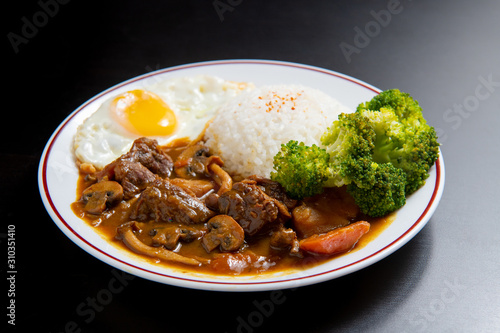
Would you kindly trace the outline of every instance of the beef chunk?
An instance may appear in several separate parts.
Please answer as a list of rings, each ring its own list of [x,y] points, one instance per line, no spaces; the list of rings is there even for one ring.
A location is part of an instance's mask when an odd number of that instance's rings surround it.
[[[171,175],[173,168],[173,162],[169,155],[159,148],[156,140],[145,138],[140,138],[135,140],[132,147],[129,151],[118,158],[114,161],[107,165],[100,171],[97,174],[98,181],[105,179],[111,180],[115,178],[115,171],[118,166],[127,166],[134,163],[139,164],[147,170],[163,178],[169,177]]]
[[[167,180],[158,178],[145,189],[144,189],[137,200],[135,208],[130,217],[132,219],[143,221],[153,220],[157,222],[174,222],[184,224],[190,224],[203,223],[216,214],[201,201],[190,195],[180,187],[172,184]]]
[[[160,149],[156,140],[143,137],[135,140],[131,149],[124,155],[120,158],[132,161],[139,162],[153,173],[158,175],[163,178],[168,177],[171,175],[173,168],[173,162],[170,156]]]
[[[113,171],[114,175],[114,179],[122,185],[124,193],[124,198],[127,200],[133,197],[142,191],[148,186],[156,181],[157,176],[139,162],[133,162],[126,160],[119,160],[114,165]]]
[[[124,192],[124,198],[127,200],[138,194],[159,177],[167,177],[172,173],[173,167],[173,163],[169,155],[159,148],[156,140],[145,138],[140,138],[135,140],[131,149],[111,163],[105,166],[102,170],[97,173],[97,178],[98,182],[105,180],[115,180],[122,185]]]
[[[279,226],[287,220],[291,216],[286,207],[279,201],[269,196],[257,185],[255,181],[247,180],[233,184],[232,189],[222,194],[217,201],[218,211],[222,214],[228,215],[235,219],[242,227],[246,235],[251,236],[268,231]]]
[[[276,249],[280,249],[281,250],[285,249],[289,250],[290,254],[295,255],[299,255],[300,250],[299,247],[299,242],[296,235],[295,231],[292,229],[282,227],[273,231],[270,241],[270,246]]]
[[[289,197],[286,192],[283,186],[279,183],[270,179],[266,178],[262,178],[254,175],[247,178],[256,182],[256,184],[260,186],[266,194],[284,204],[290,212],[296,205],[298,201]]]

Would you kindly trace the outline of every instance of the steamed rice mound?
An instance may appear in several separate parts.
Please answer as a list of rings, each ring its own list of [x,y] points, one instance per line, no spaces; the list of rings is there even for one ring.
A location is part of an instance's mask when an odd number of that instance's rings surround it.
[[[278,85],[274,86],[265,86],[244,92],[222,106],[213,120],[206,130],[205,135],[206,144],[213,154],[220,156],[224,162],[224,167],[230,174],[245,177],[253,175],[269,178],[273,168],[273,158],[279,151],[282,144],[292,140],[303,142],[307,145],[315,144],[321,147],[320,138],[333,121],[337,120],[340,113],[350,111],[333,98],[318,90],[307,87],[294,85]]]

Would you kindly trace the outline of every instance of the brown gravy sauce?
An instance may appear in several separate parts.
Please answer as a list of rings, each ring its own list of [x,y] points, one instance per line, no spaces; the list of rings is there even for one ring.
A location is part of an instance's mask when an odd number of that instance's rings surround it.
[[[183,256],[210,259],[210,264],[195,267],[173,262],[165,262],[140,254],[135,254],[143,260],[152,264],[175,268],[188,272],[221,275],[248,275],[305,269],[348,254],[363,248],[370,242],[379,236],[394,220],[396,216],[394,213],[380,218],[365,218],[371,225],[368,233],[364,235],[350,251],[332,256],[319,256],[306,253],[303,258],[292,256],[286,252],[273,249],[269,245],[271,237],[264,237],[253,239],[245,244],[237,253],[224,253],[217,250],[207,253],[201,244],[201,240],[195,240],[190,243],[183,243],[174,250]],[[132,206],[133,199],[128,202],[124,201],[100,215],[87,214],[83,209],[83,205],[79,200],[84,189],[93,184],[93,181],[87,181],[85,174],[81,173],[78,180],[75,202],[71,206],[74,213],[80,218],[93,227],[98,234],[114,246],[128,252],[132,251],[122,241],[115,238],[118,226],[128,221],[129,212]],[[167,152],[174,160],[183,148],[185,141],[178,141],[174,147],[165,148]],[[144,223],[143,232],[135,235],[146,245],[151,245],[151,239],[148,235],[148,223]],[[337,194],[327,200],[340,200]],[[341,204],[333,202],[332,205]],[[157,222],[154,227],[158,227]]]
[[[251,243],[246,245],[235,254],[220,253],[216,250],[208,254],[201,245],[201,241],[197,240],[190,243],[184,243],[176,250],[181,255],[210,259],[212,264],[194,267],[178,263],[164,262],[144,255],[138,254],[142,259],[150,263],[167,267],[174,267],[181,270],[207,274],[238,275],[250,275],[258,273],[305,269],[348,254],[361,249],[381,234],[391,223],[395,218],[395,213],[381,218],[370,219],[370,231],[361,238],[351,251],[331,256],[306,255],[303,259],[271,249],[269,245],[269,237],[254,239]],[[81,193],[90,183],[85,181],[85,177],[81,175],[78,182],[77,199],[71,207],[76,215],[95,228],[96,232],[114,246],[126,251],[132,251],[122,241],[115,238],[117,227],[126,221],[131,204],[124,201],[117,206],[99,216],[93,216],[82,211],[83,205],[77,200],[81,197]],[[150,245],[150,236],[138,234],[138,238],[146,244]]]

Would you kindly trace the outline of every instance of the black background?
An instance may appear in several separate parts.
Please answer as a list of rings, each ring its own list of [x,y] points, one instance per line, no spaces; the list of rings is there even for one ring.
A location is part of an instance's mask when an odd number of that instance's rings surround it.
[[[339,45],[355,45],[356,28],[363,30],[375,21],[374,14],[387,9],[392,1],[274,1],[227,0],[215,1],[10,1],[4,5],[4,52],[7,56],[3,98],[0,183],[1,225],[0,234],[2,286],[2,324],[24,332],[28,326],[39,332],[202,332],[265,332],[269,331],[314,332],[421,332],[492,332],[500,330],[500,273],[498,255],[500,248],[499,193],[500,135],[498,130],[500,98],[500,3],[496,1],[461,1],[400,0],[398,10],[372,37],[347,58]],[[363,270],[332,281],[282,292],[224,293],[192,290],[165,285],[126,275],[92,257],[70,241],[49,218],[40,199],[37,183],[38,165],[43,148],[55,128],[74,110],[88,99],[117,83],[154,70],[187,63],[222,59],[265,59],[289,61],[322,67],[356,77],[381,89],[398,88],[411,94],[419,101],[430,124],[438,129],[446,168],[446,186],[440,205],[426,227],[411,241],[389,257]],[[16,225],[16,326],[8,325],[7,240],[7,225]],[[91,313],[89,300],[103,295],[117,275],[126,277],[121,287],[102,307],[98,304]],[[482,92],[490,91],[487,98],[475,99],[479,85]],[[18,44],[11,39],[24,34],[27,38]],[[227,11],[216,10],[216,3],[225,3]],[[37,23],[34,29],[25,28],[26,22]],[[277,299],[272,308],[268,301]]]

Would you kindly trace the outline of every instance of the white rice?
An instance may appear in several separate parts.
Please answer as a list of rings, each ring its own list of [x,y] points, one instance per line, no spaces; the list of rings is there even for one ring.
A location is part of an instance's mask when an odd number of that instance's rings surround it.
[[[269,178],[273,168],[273,158],[279,151],[282,144],[292,140],[303,142],[307,145],[315,144],[321,147],[320,138],[333,121],[337,120],[340,113],[351,111],[334,99],[322,92],[308,87],[293,85],[276,85],[274,86],[265,86],[242,93],[222,106],[218,111],[216,116],[207,129],[205,135],[206,143],[212,153],[218,155],[223,159],[225,168],[230,174],[246,177],[253,175]]]

